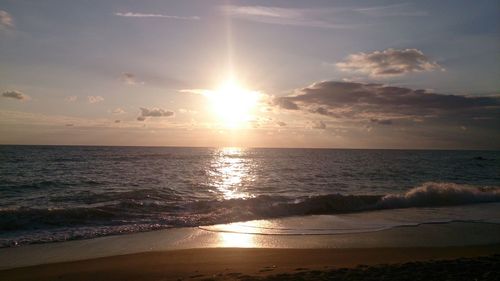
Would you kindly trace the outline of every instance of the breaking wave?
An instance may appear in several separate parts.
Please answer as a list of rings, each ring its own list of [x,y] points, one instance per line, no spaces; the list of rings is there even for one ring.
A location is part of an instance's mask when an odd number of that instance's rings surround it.
[[[12,209],[0,209],[0,232],[9,233],[0,238],[0,248],[20,244],[88,238],[106,235],[144,231],[174,227],[211,225],[251,220],[310,215],[351,213],[378,210],[415,207],[435,207],[494,202],[500,202],[500,187],[481,187],[449,183],[428,182],[400,194],[374,195],[348,195],[334,194],[306,197],[293,198],[285,196],[261,196],[245,199],[215,200],[197,201],[181,203],[169,200],[163,201],[158,197],[153,200],[115,200],[92,207],[79,207],[55,209],[22,208]]]
[[[410,190],[403,194],[390,194],[383,197],[377,205],[384,208],[431,207],[469,204],[478,203],[496,202],[500,202],[500,188],[496,187],[477,187],[466,185],[462,185],[451,183],[439,183],[429,182]]]

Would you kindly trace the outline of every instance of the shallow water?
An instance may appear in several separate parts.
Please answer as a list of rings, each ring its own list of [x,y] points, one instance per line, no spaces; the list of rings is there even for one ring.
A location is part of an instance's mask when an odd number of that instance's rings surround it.
[[[500,202],[500,151],[353,150],[301,149],[183,148],[155,147],[90,147],[56,146],[0,146],[0,245],[5,247],[27,243],[36,243],[76,239],[173,227],[207,225],[260,219],[318,214],[354,213],[383,209],[436,207],[494,202]],[[435,211],[447,215],[446,207]]]

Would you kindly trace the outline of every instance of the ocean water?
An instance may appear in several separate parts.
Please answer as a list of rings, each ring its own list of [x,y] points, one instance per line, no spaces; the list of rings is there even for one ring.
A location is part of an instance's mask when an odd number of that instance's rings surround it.
[[[340,215],[329,218],[329,234],[337,219],[340,230],[377,229],[406,225],[464,220],[500,223],[500,151],[356,150],[314,149],[125,147],[53,146],[0,146],[0,247],[78,239],[175,227],[196,226],[214,229],[210,225],[276,218],[291,219],[298,216],[319,215]],[[276,234],[297,233],[297,230],[278,230]],[[256,232],[265,232],[265,227]]]

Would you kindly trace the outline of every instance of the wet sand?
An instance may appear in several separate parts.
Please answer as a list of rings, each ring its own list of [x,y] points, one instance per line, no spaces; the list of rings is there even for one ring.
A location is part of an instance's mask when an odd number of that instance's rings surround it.
[[[417,280],[459,280],[456,276],[467,276],[466,280],[500,280],[498,272],[500,265],[499,259],[500,251],[500,225],[491,223],[457,223],[419,225],[415,227],[400,227],[374,232],[331,235],[259,235],[206,231],[199,228],[183,228],[57,243],[48,243],[0,249],[0,280],[221,280]],[[304,217],[304,221],[310,221],[312,217]],[[329,217],[320,217],[321,223]]]
[[[428,280],[434,276],[463,276],[481,280],[498,280],[500,267],[500,243],[491,245],[454,247],[374,248],[356,249],[274,249],[252,248],[215,248],[176,250],[131,254],[78,261],[57,263],[17,268],[0,271],[0,280],[177,280],[301,280],[320,280],[326,278],[343,278],[340,280],[366,280],[362,278],[371,276],[376,279],[400,280],[403,276],[409,280],[418,280],[419,276]]]

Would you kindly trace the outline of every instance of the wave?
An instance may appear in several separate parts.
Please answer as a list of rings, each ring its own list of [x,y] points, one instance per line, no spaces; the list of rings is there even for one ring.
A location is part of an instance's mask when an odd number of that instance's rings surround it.
[[[394,208],[447,206],[454,205],[460,205],[476,203],[499,202],[500,200],[500,188],[496,187],[477,187],[466,185],[462,185],[451,183],[439,183],[429,182],[410,190],[403,194],[390,194],[383,197],[377,205],[383,208]]]
[[[19,232],[39,232],[48,231],[52,234],[60,229],[82,229],[110,227],[132,232],[143,230],[177,227],[211,225],[252,220],[311,215],[351,213],[378,210],[417,207],[435,207],[494,202],[500,202],[500,187],[481,187],[449,183],[428,182],[400,194],[374,195],[349,195],[333,194],[305,197],[293,198],[285,196],[261,196],[245,199],[215,200],[209,200],[190,202],[183,202],[174,197],[169,200],[162,200],[161,196],[139,200],[120,198],[84,207],[63,208],[57,209],[23,208],[0,209],[0,232],[8,233]],[[108,235],[106,231],[96,231],[93,236]],[[73,239],[71,234],[62,237],[66,239]],[[0,243],[0,247],[11,244]],[[142,225],[137,231],[137,225]]]
[[[262,196],[250,199],[236,199],[218,202],[201,202],[195,203],[194,209],[198,210],[197,216],[200,222],[205,221],[205,225],[250,220],[294,216],[349,213],[376,210],[417,207],[438,207],[481,203],[500,202],[500,187],[479,187],[449,183],[443,183],[427,182],[402,194],[374,195],[348,195],[334,194],[309,197],[291,200],[285,197],[278,197]]]

